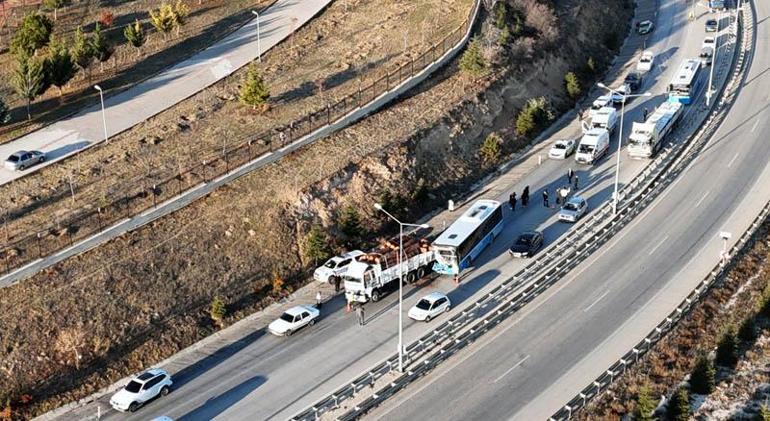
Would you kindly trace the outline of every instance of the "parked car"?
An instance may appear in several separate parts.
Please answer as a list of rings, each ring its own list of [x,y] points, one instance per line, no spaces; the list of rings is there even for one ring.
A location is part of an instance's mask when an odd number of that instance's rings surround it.
[[[514,257],[532,257],[543,245],[543,234],[538,231],[530,231],[520,234],[509,249],[509,254]]]
[[[653,52],[649,50],[643,51],[635,69],[640,72],[648,72],[653,68],[655,56]]]
[[[553,159],[565,159],[573,153],[574,153],[576,146],[576,141],[573,139],[560,139],[555,142],[552,146],[549,151],[549,157]]]
[[[630,89],[630,93],[637,92],[642,86],[643,81],[643,77],[642,73],[638,72],[631,72],[626,75],[624,82],[624,86],[628,86]]]
[[[700,54],[699,57],[702,65],[707,66],[711,65],[712,64],[713,56],[713,48],[707,47],[702,49]]]
[[[305,326],[314,325],[316,320],[320,316],[320,311],[316,308],[311,306],[299,305],[286,310],[278,319],[269,324],[268,329],[271,333],[277,336],[290,336],[296,331]]]
[[[717,32],[718,30],[718,21],[715,19],[708,19],[705,24],[705,32]]]
[[[33,165],[41,163],[45,161],[45,153],[38,151],[17,151],[8,157],[5,162],[5,167],[10,170],[15,171],[21,171]]]
[[[709,36],[705,38],[702,44],[702,48],[710,48],[714,49],[716,45],[716,42],[714,37]]]
[[[573,196],[567,200],[565,204],[561,208],[558,218],[560,221],[571,222],[577,222],[581,217],[587,213],[588,208],[586,200],[579,196]]]
[[[451,303],[448,297],[444,294],[440,292],[434,292],[425,296],[418,301],[418,303],[411,308],[408,313],[408,317],[418,321],[423,321],[428,322],[433,318],[441,314],[441,313],[449,311],[451,307]]]
[[[130,382],[111,397],[110,403],[113,408],[119,411],[126,411],[133,412],[149,401],[159,396],[164,396],[168,394],[172,385],[172,380],[170,375],[163,369],[150,369],[133,378]]]
[[[644,35],[648,34],[654,30],[654,23],[649,20],[645,20],[640,22],[637,25],[637,33],[640,35]]]
[[[365,254],[359,250],[354,250],[340,256],[332,257],[320,267],[316,268],[313,274],[314,279],[319,282],[334,284],[335,279],[344,275],[348,265],[358,257]]]

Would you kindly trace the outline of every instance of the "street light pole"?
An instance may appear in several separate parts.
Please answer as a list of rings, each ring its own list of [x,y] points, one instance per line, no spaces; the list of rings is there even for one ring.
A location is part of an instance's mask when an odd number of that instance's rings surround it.
[[[617,215],[619,178],[619,172],[620,158],[622,143],[622,138],[624,119],[624,110],[625,104],[628,98],[641,97],[648,97],[652,95],[649,91],[642,94],[629,95],[625,93],[621,94],[615,90],[606,86],[601,82],[596,85],[611,92],[611,94],[620,94],[622,97],[621,108],[620,127],[618,130],[618,141],[616,161],[616,166],[613,199],[613,215]]]
[[[257,25],[257,36],[258,46],[257,44],[258,50],[258,62],[262,63],[261,62],[261,45],[260,24],[260,19],[258,11],[252,10],[252,15],[253,13],[256,17]]]
[[[394,221],[399,224],[399,251],[398,255],[399,275],[399,289],[398,312],[398,368],[399,372],[403,372],[403,289],[403,267],[402,263],[403,243],[403,227],[408,226],[418,228],[429,228],[428,224],[415,224],[403,223],[384,209],[379,203],[375,203],[374,206],[377,210],[381,211]]]
[[[99,92],[101,105],[103,123],[104,135],[105,143],[108,143],[108,135],[106,123],[106,116],[104,102],[103,92],[102,88],[98,85],[95,85],[94,88]]]

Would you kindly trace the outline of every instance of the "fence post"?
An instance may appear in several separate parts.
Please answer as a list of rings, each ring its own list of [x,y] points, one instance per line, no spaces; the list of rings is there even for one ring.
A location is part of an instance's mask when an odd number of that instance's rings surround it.
[[[182,178],[183,176],[181,172],[179,172],[177,177],[178,183],[178,194],[180,194],[181,196],[182,190]]]
[[[157,208],[157,199],[156,190],[156,186],[154,183],[152,187],[153,206],[155,208]]]
[[[388,68],[386,71],[386,90],[387,92],[390,88],[390,83],[389,79],[390,73]]]
[[[361,107],[362,105],[362,95],[361,86],[359,82],[358,89],[358,106]]]
[[[251,138],[247,143],[248,151],[249,161],[253,160],[252,142]]]
[[[127,219],[130,215],[130,204],[127,193],[124,196],[125,203],[126,209],[126,217]]]
[[[326,110],[327,108],[327,125],[331,124],[330,123],[330,106],[327,102]]]
[[[97,207],[97,217],[98,221],[99,231],[102,231],[102,222],[101,211],[101,207]]]
[[[414,58],[412,57],[410,57],[411,67],[411,77],[415,76],[414,75]]]
[[[203,175],[204,183],[206,183],[208,182],[207,178],[206,169],[206,162],[204,159],[202,162]]]
[[[38,249],[38,257],[41,258],[42,258],[42,253],[41,238],[41,234],[40,232],[36,233],[36,234]]]

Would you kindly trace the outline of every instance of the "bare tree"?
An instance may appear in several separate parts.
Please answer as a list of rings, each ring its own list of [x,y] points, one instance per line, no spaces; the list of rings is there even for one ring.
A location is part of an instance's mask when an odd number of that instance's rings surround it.
[[[55,349],[59,352],[63,354],[71,353],[74,357],[76,369],[79,369],[80,360],[82,359],[81,350],[86,344],[86,337],[84,331],[78,327],[74,327],[66,329],[60,331],[55,344]]]

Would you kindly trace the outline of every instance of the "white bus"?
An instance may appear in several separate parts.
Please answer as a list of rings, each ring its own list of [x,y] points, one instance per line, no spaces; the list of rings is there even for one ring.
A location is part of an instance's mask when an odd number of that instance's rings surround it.
[[[478,200],[432,243],[431,247],[434,252],[436,261],[432,267],[435,272],[448,275],[458,275],[464,269],[470,266],[472,262],[492,241],[502,230],[504,224],[501,203],[493,200]]]
[[[683,104],[690,104],[693,100],[700,86],[701,80],[699,71],[700,69],[700,61],[697,59],[687,59],[681,65],[668,87],[668,98],[669,102],[679,102]]]

